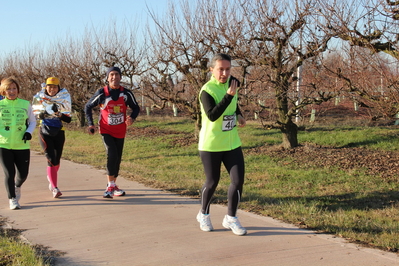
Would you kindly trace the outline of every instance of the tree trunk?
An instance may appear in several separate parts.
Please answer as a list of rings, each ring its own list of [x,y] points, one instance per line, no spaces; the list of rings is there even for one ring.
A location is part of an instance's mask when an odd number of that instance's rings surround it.
[[[283,125],[281,131],[282,131],[283,139],[282,146],[287,149],[290,149],[298,146],[298,140],[297,136],[298,132],[298,128],[297,125],[290,120],[287,124]]]
[[[287,149],[290,149],[298,146],[298,141],[297,137],[298,129],[297,125],[293,122],[291,117],[288,114],[288,99],[287,95],[288,89],[288,82],[279,80],[278,84],[285,84],[284,88],[276,88],[276,104],[278,109],[279,123],[281,127],[281,131],[283,136],[282,139],[282,146]]]

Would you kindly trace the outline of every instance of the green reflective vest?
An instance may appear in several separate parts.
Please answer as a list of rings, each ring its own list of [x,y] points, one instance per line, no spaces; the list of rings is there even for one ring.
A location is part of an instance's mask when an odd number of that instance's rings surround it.
[[[26,141],[26,144],[22,139],[27,128],[27,124],[29,105],[30,105],[29,101],[18,98],[14,100],[10,100],[6,98],[0,101],[0,148],[12,149],[21,150],[30,148],[30,141]]]
[[[201,151],[217,152],[222,151],[227,151],[235,149],[241,146],[241,141],[238,134],[237,127],[230,124],[233,121],[229,121],[229,116],[234,116],[234,120],[236,122],[237,94],[236,94],[229,105],[221,116],[217,120],[213,122],[209,120],[203,108],[202,102],[200,103],[201,109],[201,128],[199,136],[199,144],[198,149]],[[210,80],[201,88],[200,96],[203,90],[214,98],[216,104],[218,104],[224,97],[228,89],[228,82],[223,84],[219,82],[212,76]]]

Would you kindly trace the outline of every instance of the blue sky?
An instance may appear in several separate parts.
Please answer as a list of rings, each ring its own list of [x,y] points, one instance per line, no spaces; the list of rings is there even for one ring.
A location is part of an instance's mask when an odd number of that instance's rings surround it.
[[[1,37],[0,48],[0,56],[16,50],[29,48],[60,39],[66,36],[81,36],[87,27],[102,27],[109,24],[111,21],[122,22],[137,23],[143,26],[147,23],[147,9],[146,5],[152,10],[158,14],[165,14],[168,9],[168,3],[171,2],[178,4],[180,0],[121,0],[117,1],[95,0],[16,0],[12,1],[2,1],[1,5],[0,20]]]

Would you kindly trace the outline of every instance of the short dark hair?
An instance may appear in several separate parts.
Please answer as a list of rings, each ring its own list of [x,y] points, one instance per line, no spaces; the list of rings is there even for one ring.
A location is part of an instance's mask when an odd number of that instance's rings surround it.
[[[225,60],[229,61],[231,64],[231,57],[229,55],[221,53],[219,53],[215,55],[214,56],[211,60],[210,65],[210,67],[214,67],[216,65],[216,61]]]

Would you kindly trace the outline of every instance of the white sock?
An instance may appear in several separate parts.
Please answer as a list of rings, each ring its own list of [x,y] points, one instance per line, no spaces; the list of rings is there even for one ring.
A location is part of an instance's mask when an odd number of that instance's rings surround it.
[[[109,183],[108,181],[108,187],[114,187],[116,185],[114,181],[110,181]]]

